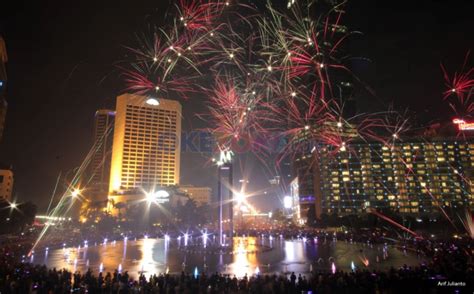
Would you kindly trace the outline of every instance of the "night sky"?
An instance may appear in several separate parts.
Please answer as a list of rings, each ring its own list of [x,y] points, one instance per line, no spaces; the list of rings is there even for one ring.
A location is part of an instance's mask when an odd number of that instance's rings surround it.
[[[163,0],[121,1],[27,1],[15,0],[1,6],[0,13],[0,30],[7,44],[9,59],[7,66],[9,85],[7,91],[9,106],[4,137],[0,145],[0,161],[4,164],[12,165],[15,173],[14,195],[19,201],[31,200],[43,208],[49,199],[59,172],[66,173],[81,163],[92,144],[92,131],[94,112],[101,107],[114,108],[115,98],[124,88],[116,65],[124,60],[127,51],[123,46],[135,44],[135,34],[146,31],[150,24],[161,24],[169,3]],[[351,55],[361,56],[370,61],[354,62],[354,72],[375,91],[376,97],[366,98],[383,106],[392,104],[399,110],[409,108],[421,123],[451,117],[442,99],[444,84],[439,62],[444,63],[451,72],[460,67],[468,50],[473,49],[474,1],[438,1],[432,0],[402,1],[354,0],[349,3],[344,24],[354,30],[362,31],[364,35],[351,42]],[[202,155],[182,155],[182,183],[214,186],[213,169],[204,166]],[[201,126],[193,114],[202,108],[202,99],[191,99],[183,104],[184,112],[183,126],[186,131]],[[264,188],[268,183],[257,162],[246,161],[252,165],[251,190]],[[267,198],[275,195],[267,195],[258,201],[269,203]]]

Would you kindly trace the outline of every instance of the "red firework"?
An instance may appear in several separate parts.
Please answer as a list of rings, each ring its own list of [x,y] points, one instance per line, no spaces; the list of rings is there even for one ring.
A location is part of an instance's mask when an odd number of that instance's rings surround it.
[[[180,21],[182,22],[183,26],[190,30],[203,30],[207,31],[212,30],[215,19],[219,17],[224,7],[229,5],[229,2],[218,1],[190,0],[179,0],[178,7],[179,12],[180,16]]]
[[[299,91],[286,91],[281,93],[277,103],[268,103],[265,105],[269,111],[269,115],[267,118],[268,124],[272,126],[268,127],[275,134],[274,137],[281,138],[285,138],[289,141],[283,148],[279,161],[286,157],[292,157],[308,148],[308,144],[315,141],[327,138],[327,130],[324,126],[326,122],[334,120],[333,116],[329,110],[327,103],[320,99],[320,93],[316,89],[316,85],[309,94],[305,94],[303,90]]]
[[[134,92],[140,95],[152,94],[153,95],[160,95],[160,93],[168,94],[173,93],[179,95],[183,98],[188,98],[189,93],[196,92],[196,88],[193,87],[194,77],[190,76],[184,77],[170,77],[168,80],[156,75],[150,75],[147,70],[136,66],[132,70],[124,69],[123,74],[125,78],[125,82],[127,86],[125,90]]]
[[[445,68],[441,63],[441,67],[444,75],[445,83],[447,90],[443,94],[445,99],[454,95],[458,98],[462,105],[464,104],[466,97],[471,95],[474,87],[474,68],[466,69],[467,63],[470,53],[469,51],[465,57],[463,65],[460,72],[455,72],[453,77],[450,77]]]
[[[209,115],[207,115],[212,126],[210,129],[217,137],[220,146],[239,148],[235,144],[245,144],[246,151],[251,151],[263,147],[258,137],[264,135],[266,131],[262,124],[262,120],[265,116],[265,110],[261,106],[263,96],[255,92],[242,91],[232,78],[217,78],[215,87],[209,94]]]

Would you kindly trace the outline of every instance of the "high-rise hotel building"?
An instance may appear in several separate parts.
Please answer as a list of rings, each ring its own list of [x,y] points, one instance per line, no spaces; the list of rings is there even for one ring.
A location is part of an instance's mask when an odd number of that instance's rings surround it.
[[[113,144],[109,190],[109,202],[114,203],[136,201],[138,197],[143,197],[143,192],[149,192],[160,187],[179,184],[180,174],[180,145],[182,108],[179,102],[165,99],[155,100],[148,97],[132,94],[125,94],[117,97]]]
[[[410,213],[420,215],[441,212],[440,207],[444,209],[466,207],[472,207],[474,203],[474,140],[457,138],[419,138],[396,142],[390,145],[377,142],[354,141],[341,151],[331,146],[321,145],[295,160],[296,172],[297,177],[292,184],[298,195],[293,195],[294,199],[298,199],[300,204],[298,208],[302,218],[314,216],[318,218],[323,214],[354,214],[364,212],[369,208],[381,209],[388,208],[400,213]]]
[[[90,200],[94,202],[101,201],[107,201],[107,198],[110,179],[113,134],[115,117],[115,111],[107,109],[100,109],[96,111],[94,119],[94,143],[93,147],[95,152],[90,165],[90,171],[92,176],[90,184],[90,188],[88,188],[88,195],[90,196]]]

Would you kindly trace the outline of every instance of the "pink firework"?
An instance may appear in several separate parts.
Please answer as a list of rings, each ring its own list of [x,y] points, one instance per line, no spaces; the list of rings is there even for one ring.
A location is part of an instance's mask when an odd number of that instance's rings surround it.
[[[466,55],[463,65],[460,72],[455,72],[451,78],[442,64],[441,65],[442,70],[444,75],[445,83],[447,89],[444,93],[444,99],[446,99],[454,94],[461,103],[464,103],[464,101],[468,95],[470,96],[473,90],[474,86],[474,68],[466,69],[467,63],[470,53],[469,51]]]
[[[292,157],[306,149],[311,142],[327,138],[327,129],[324,127],[325,123],[334,119],[326,103],[320,99],[320,94],[315,85],[310,93],[306,93],[302,90],[298,91],[286,91],[280,94],[280,98],[277,103],[269,103],[265,105],[269,110],[268,124],[272,125],[270,128],[276,137],[282,137],[287,139],[288,143],[282,151],[280,160],[286,157]]]
[[[219,1],[190,0],[189,0],[179,0],[178,7],[180,18],[179,18],[183,26],[184,27],[190,30],[203,30],[208,31],[212,30],[216,20],[221,14],[223,9],[230,4],[229,2]]]
[[[216,83],[215,87],[209,94],[209,110],[208,119],[213,127],[209,128],[216,135],[220,146],[239,148],[244,148],[247,152],[263,146],[257,137],[266,134],[266,130],[262,124],[262,120],[265,116],[265,110],[261,106],[263,96],[255,92],[247,92],[240,89],[233,79],[227,76],[227,77],[216,79]],[[235,144],[245,144],[238,146]]]
[[[196,88],[193,86],[194,78],[193,76],[175,77],[169,77],[169,79],[165,79],[158,75],[150,75],[146,68],[144,69],[139,66],[135,66],[132,70],[124,69],[123,74],[127,86],[125,90],[131,91],[140,95],[160,95],[174,93],[179,95],[183,98],[188,98],[190,93],[196,92]]]

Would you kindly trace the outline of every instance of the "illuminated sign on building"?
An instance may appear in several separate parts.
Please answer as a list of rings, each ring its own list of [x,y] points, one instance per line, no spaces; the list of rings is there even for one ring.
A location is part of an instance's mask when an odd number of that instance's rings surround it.
[[[159,190],[155,192],[153,192],[145,193],[146,197],[146,200],[150,203],[162,204],[170,201],[169,200],[170,195],[167,191],[163,190]]]
[[[457,125],[458,125],[458,129],[462,131],[469,130],[474,130],[474,122],[466,122],[465,120],[457,118],[455,118],[454,120],[453,118],[453,123]]]

